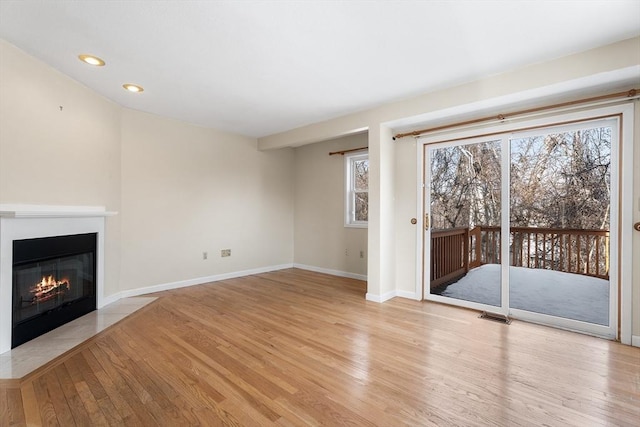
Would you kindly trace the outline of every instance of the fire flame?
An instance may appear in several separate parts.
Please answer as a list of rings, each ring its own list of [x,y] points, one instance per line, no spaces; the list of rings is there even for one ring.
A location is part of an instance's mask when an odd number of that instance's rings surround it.
[[[30,290],[30,292],[33,296],[33,303],[42,302],[63,294],[70,289],[70,284],[68,279],[64,278],[60,280],[56,280],[52,275],[47,276],[43,276],[42,280],[34,285]]]

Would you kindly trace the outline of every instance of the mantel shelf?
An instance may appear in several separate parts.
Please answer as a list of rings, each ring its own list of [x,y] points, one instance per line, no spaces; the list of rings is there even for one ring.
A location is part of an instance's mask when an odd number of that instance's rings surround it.
[[[0,218],[77,218],[100,217],[107,217],[117,215],[118,212],[110,211],[106,211],[104,207],[94,206],[56,206],[34,205],[0,205]]]

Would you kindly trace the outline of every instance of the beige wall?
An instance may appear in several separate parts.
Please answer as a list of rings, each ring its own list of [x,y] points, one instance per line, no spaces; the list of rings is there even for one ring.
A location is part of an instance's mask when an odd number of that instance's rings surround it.
[[[53,69],[31,57],[0,39],[0,203],[67,205],[101,205],[112,211],[120,211],[120,126],[121,108]],[[117,292],[119,279],[119,255],[120,215],[106,219],[105,262],[105,290],[108,295]]]
[[[5,42],[0,40],[0,203],[67,205],[101,205],[120,214],[106,219],[105,296],[143,287],[293,263],[293,149],[259,152],[254,139],[202,128],[122,108]],[[232,249],[232,257],[220,258],[220,249]],[[202,252],[208,252],[208,260],[202,260]]]
[[[417,166],[416,153],[416,140],[411,137],[394,142],[395,160],[395,214],[396,252],[397,266],[395,279],[396,287],[400,295],[410,296],[418,299],[420,295],[414,295],[416,290],[416,228],[420,226],[411,224],[412,217],[418,219],[417,206],[417,185],[416,170]]]
[[[328,156],[329,152],[358,148],[367,146],[368,140],[366,133],[360,133],[295,149],[295,176],[294,262],[300,264],[357,275],[367,275],[367,229],[344,227],[345,165],[344,157],[340,155]],[[364,258],[360,258],[360,251],[363,251]]]
[[[395,217],[396,213],[395,202],[395,184],[396,180],[394,144],[391,129],[383,125],[377,124],[369,127],[369,172],[369,211],[368,246],[369,250],[367,299],[375,301],[381,301],[395,296],[397,289],[395,274],[398,270],[396,251],[400,244],[395,233]],[[406,260],[398,260],[402,263]]]
[[[234,135],[161,118],[149,114],[124,110],[122,122],[122,289],[131,289],[218,274],[292,263],[293,256],[293,149],[266,152],[257,151],[255,139]],[[221,249],[231,249],[231,257],[220,258]],[[208,259],[203,261],[202,252],[208,252]]]

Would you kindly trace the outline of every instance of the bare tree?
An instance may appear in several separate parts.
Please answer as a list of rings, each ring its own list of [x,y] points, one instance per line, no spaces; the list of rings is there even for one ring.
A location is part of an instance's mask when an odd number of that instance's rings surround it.
[[[599,273],[608,271],[608,237],[600,232],[572,234],[571,240],[557,237],[563,234],[559,229],[593,230],[608,231],[610,224],[611,146],[612,131],[610,127],[585,127],[579,130],[553,133],[542,132],[538,135],[510,139],[510,180],[509,207],[510,216],[512,256],[518,256],[517,262],[534,259],[537,267],[558,269],[558,263],[569,263],[564,271],[582,271],[589,275],[589,268],[597,264]],[[501,226],[501,144],[499,140],[430,150],[430,186],[432,225],[434,229],[467,228],[482,227],[481,243],[485,245],[490,226]],[[539,242],[536,229],[545,229],[543,238]],[[492,251],[499,255],[499,247],[494,244]],[[519,227],[528,229],[517,233],[512,230]],[[569,261],[566,253],[574,253]],[[530,243],[532,235],[535,243]]]
[[[591,128],[570,132],[544,135],[511,140],[511,226],[588,229],[609,229],[611,146],[611,128]]]
[[[431,210],[434,228],[438,229],[462,227],[472,227],[478,225],[499,225],[501,212],[500,199],[500,146],[499,141],[491,141],[478,144],[432,149],[430,170],[431,176]]]
[[[364,160],[359,160],[354,162],[355,212],[355,219],[358,221],[368,221],[368,187],[369,165],[368,159]]]

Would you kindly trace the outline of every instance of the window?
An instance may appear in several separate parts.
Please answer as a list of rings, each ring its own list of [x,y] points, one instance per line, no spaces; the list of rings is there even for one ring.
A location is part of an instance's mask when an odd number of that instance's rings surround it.
[[[368,219],[368,168],[369,164],[368,157],[368,153],[357,153],[359,154],[345,155],[346,185],[345,220],[345,226],[350,227],[367,227]]]

